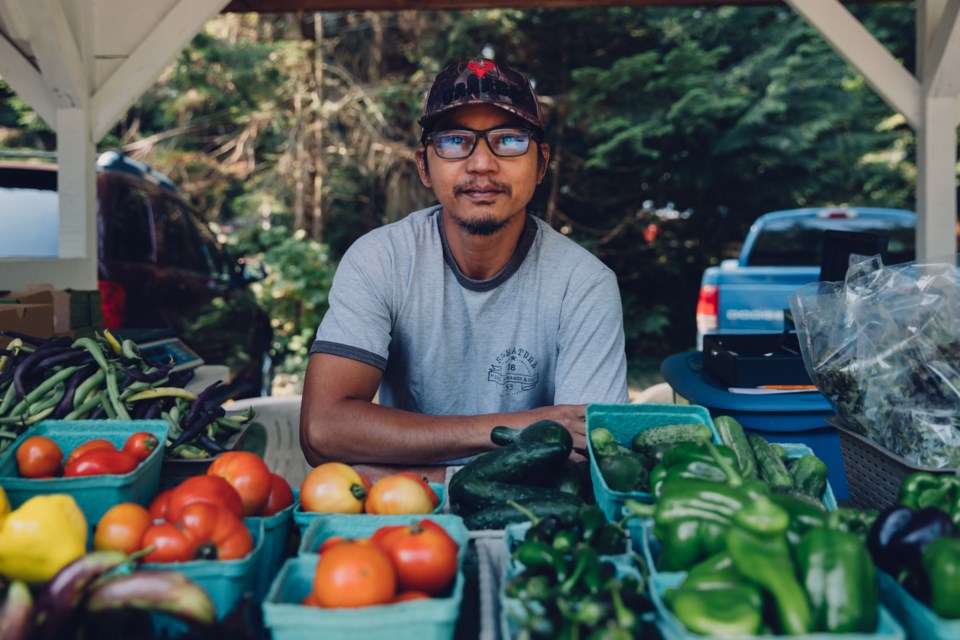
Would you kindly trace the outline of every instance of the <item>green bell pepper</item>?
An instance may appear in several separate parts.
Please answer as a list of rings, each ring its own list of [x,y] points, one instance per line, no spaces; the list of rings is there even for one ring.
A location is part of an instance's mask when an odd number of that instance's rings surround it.
[[[937,507],[949,515],[956,525],[960,526],[960,477],[953,474],[934,474],[922,471],[913,473],[906,477],[901,484],[897,503],[915,510],[919,510],[931,506]]]
[[[671,608],[679,621],[691,632],[713,637],[732,637],[755,636],[760,631],[762,624],[763,599],[760,590],[755,586],[746,582],[715,588],[705,588],[683,584],[668,597]]]
[[[923,552],[923,564],[929,581],[931,594],[930,607],[938,616],[949,619],[955,619],[960,618],[960,538],[950,537],[941,537],[930,543]]]
[[[787,532],[790,519],[788,513],[764,496],[759,496],[735,513],[726,536],[726,543],[735,567],[744,577],[758,585],[772,596],[778,616],[779,628],[788,635],[801,635],[810,633],[813,628],[812,614],[804,590],[796,578],[796,573],[787,539]]]
[[[831,633],[871,633],[875,631],[878,620],[878,586],[875,566],[864,542],[855,534],[823,527],[811,530],[805,534],[796,548],[796,555],[802,581],[810,602],[816,631]]]

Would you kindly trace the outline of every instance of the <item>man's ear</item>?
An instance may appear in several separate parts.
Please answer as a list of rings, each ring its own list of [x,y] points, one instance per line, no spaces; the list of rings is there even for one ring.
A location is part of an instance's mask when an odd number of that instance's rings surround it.
[[[548,143],[541,143],[538,145],[539,149],[537,175],[537,184],[540,184],[544,178],[548,166],[550,155],[550,148]]]
[[[415,160],[421,182],[426,188],[432,188],[432,183],[429,176],[429,172],[426,155],[426,148],[421,145],[415,150]]]

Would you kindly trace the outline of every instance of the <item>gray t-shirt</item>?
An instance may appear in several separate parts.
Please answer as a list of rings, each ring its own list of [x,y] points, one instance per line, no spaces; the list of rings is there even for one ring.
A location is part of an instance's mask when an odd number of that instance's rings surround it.
[[[460,271],[448,249],[440,220],[440,205],[416,212],[364,235],[348,249],[337,270],[329,298],[330,307],[322,321],[310,353],[329,353],[374,365],[384,371],[378,398],[382,405],[432,415],[473,415],[517,411],[557,404],[628,402],[622,310],[615,274],[592,254],[529,214],[517,249],[507,266],[490,280],[470,280]]]

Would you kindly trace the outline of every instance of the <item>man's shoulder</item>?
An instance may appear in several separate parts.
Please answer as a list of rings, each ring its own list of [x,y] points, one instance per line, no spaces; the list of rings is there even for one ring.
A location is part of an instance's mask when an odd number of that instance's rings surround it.
[[[554,229],[545,221],[538,217],[531,216],[538,226],[538,235],[541,239],[541,252],[540,259],[552,262],[561,261],[573,268],[582,268],[586,266],[592,266],[598,269],[609,270],[607,266],[591,252],[567,236]]]
[[[412,212],[400,219],[383,225],[367,232],[358,238],[351,247],[360,249],[370,246],[380,246],[386,244],[400,243],[404,245],[408,244],[411,238],[428,234],[436,227],[436,219],[440,207],[436,205]]]

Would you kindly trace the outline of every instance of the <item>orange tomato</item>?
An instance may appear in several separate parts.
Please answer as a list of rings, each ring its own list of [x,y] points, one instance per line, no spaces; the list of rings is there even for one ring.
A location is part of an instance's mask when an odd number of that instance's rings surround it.
[[[19,473],[23,478],[46,478],[53,477],[61,471],[61,465],[63,458],[62,450],[53,440],[44,436],[32,436],[25,439],[18,447],[16,453],[16,460]]]
[[[116,550],[129,554],[142,548],[141,544],[145,533],[152,523],[152,519],[147,509],[136,503],[129,502],[118,504],[112,507],[104,514],[96,525],[93,542],[94,550]]]
[[[397,594],[392,601],[394,603],[423,599],[430,599],[430,595],[421,591],[404,591]]]
[[[74,460],[90,450],[99,449],[105,449],[116,450],[117,448],[111,441],[100,438],[96,438],[87,441],[78,446],[73,449],[65,461],[65,465],[71,464]]]
[[[253,453],[245,451],[228,451],[218,455],[207,470],[208,475],[222,477],[230,483],[240,496],[243,504],[243,512],[245,516],[253,516],[259,513],[269,496],[271,487],[271,471],[260,457]]]
[[[427,514],[432,512],[435,508],[429,496],[422,486],[422,481],[404,475],[396,474],[382,477],[374,483],[368,494],[365,505],[366,512],[372,514],[390,515],[407,514]]]
[[[405,471],[398,474],[411,478],[418,482],[427,494],[435,510],[439,506],[440,500],[435,490],[431,487],[426,479],[413,472]]]
[[[318,554],[323,554],[331,548],[337,545],[350,540],[350,539],[343,536],[334,535],[328,538],[321,543],[318,549]]]
[[[313,582],[313,592],[318,605],[324,607],[357,607],[389,603],[396,594],[396,572],[389,558],[383,550],[368,541],[345,541],[331,548],[319,557]]]
[[[398,588],[402,591],[421,591],[434,596],[443,595],[454,582],[458,569],[458,545],[443,527],[430,520],[424,520],[415,525],[405,526],[393,530],[383,537],[379,544],[390,558],[397,572]]]
[[[306,476],[301,486],[299,498],[303,510],[313,512],[356,514],[363,512],[364,501],[367,495],[367,490],[364,486],[364,478],[347,464],[336,462],[320,464]]]

